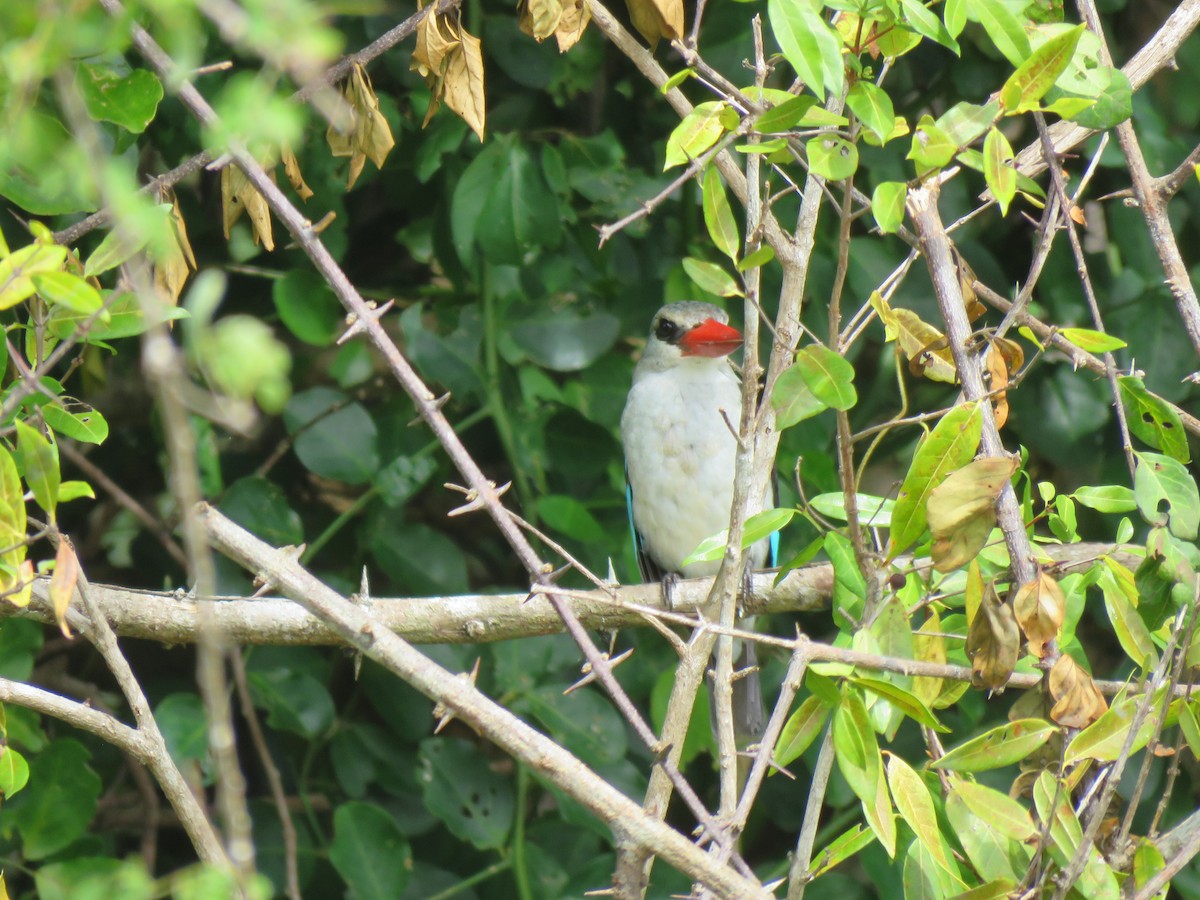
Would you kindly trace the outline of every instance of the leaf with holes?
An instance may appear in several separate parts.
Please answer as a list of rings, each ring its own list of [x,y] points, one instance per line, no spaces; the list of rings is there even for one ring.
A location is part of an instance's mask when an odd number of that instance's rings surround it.
[[[815,174],[829,180],[836,181],[848,178],[858,170],[859,154],[856,145],[839,136],[822,135],[811,139],[805,144],[810,170]]]
[[[456,739],[430,738],[421,742],[417,778],[421,785],[425,807],[445,824],[455,836],[483,850],[496,849],[505,846],[512,823],[515,801],[512,781],[493,770],[480,747]]]
[[[1200,493],[1194,480],[1182,463],[1169,457],[1152,453],[1137,453],[1134,490],[1139,511],[1149,524],[1159,526],[1167,526],[1172,535],[1183,540],[1195,540],[1200,529]]]
[[[1184,464],[1190,461],[1188,442],[1179,413],[1173,406],[1146,388],[1142,379],[1136,376],[1118,376],[1118,388],[1130,430],[1137,438]]]

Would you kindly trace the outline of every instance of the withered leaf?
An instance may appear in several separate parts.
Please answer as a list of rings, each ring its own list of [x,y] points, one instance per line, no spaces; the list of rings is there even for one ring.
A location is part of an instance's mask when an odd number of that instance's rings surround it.
[[[70,541],[64,537],[59,542],[56,556],[55,567],[49,584],[48,593],[57,623],[64,637],[70,639],[72,635],[66,620],[67,611],[78,581],[80,570],[78,559]]]
[[[564,5],[563,14],[555,34],[560,53],[565,53],[580,40],[591,17],[590,10],[586,4],[585,0],[568,0]]]
[[[951,247],[956,265],[960,289],[963,296],[965,310],[969,321],[973,322],[985,313],[987,308],[977,297],[973,284],[978,279],[972,268],[960,254],[956,246],[952,244]]]
[[[461,28],[461,40],[460,51],[451,56],[446,72],[444,86],[444,100],[447,106],[455,112],[471,127],[482,143],[484,138],[485,120],[484,74],[480,41]]]
[[[660,38],[673,39],[682,37],[684,29],[684,12],[682,0],[626,0],[632,23],[652,48],[656,46]]]
[[[281,149],[281,159],[287,179],[300,198],[305,201],[315,194],[306,183],[303,177],[298,161],[290,148],[284,145]]]
[[[988,584],[978,610],[969,625],[966,647],[966,653],[972,664],[972,683],[977,687],[993,691],[1002,691],[1016,665],[1020,643],[1020,633],[1011,607],[1001,601],[998,597],[993,586]]]
[[[563,3],[559,0],[522,0],[518,5],[518,24],[521,31],[531,36],[539,42],[554,34],[558,28],[564,12]]]
[[[931,553],[936,571],[947,572],[966,564],[978,554],[995,522],[994,501],[1018,466],[1018,460],[1011,457],[990,457],[976,460],[953,473],[931,492],[926,506],[928,523],[933,539]]]
[[[995,392],[991,398],[994,418],[997,429],[1001,429],[1006,422],[1009,411],[1006,388],[1009,380],[1009,370],[1001,352],[994,345],[989,345],[985,359],[989,390]]]
[[[1098,719],[1107,709],[1107,703],[1091,677],[1072,657],[1064,652],[1049,672],[1049,693],[1055,704],[1050,712],[1050,718],[1058,724],[1071,728],[1082,729]]]
[[[243,172],[235,166],[230,165],[222,169],[221,187],[222,197],[224,236],[229,239],[231,226],[239,219],[244,211],[250,219],[253,238],[256,244],[260,243],[269,251],[274,251],[274,244],[269,209],[265,199],[249,181]]]
[[[1065,598],[1056,580],[1042,570],[1037,577],[1019,588],[1013,600],[1014,613],[1025,635],[1031,653],[1040,658],[1045,656],[1046,644],[1056,638],[1065,616]]]
[[[347,190],[352,188],[368,158],[380,169],[395,143],[390,127],[380,110],[378,99],[362,66],[354,64],[342,92],[351,114],[350,125],[343,131],[332,123],[327,130],[326,139],[334,157],[350,157],[350,163]],[[418,46],[425,32],[425,25],[432,23],[436,27],[435,17],[427,16],[418,32]]]
[[[196,271],[196,261],[187,235],[186,224],[182,216],[178,202],[172,191],[166,190],[159,194],[160,202],[171,202],[171,210],[168,220],[171,240],[165,253],[153,260],[153,278],[156,289],[163,298],[172,305],[176,305],[184,284],[192,271]]]

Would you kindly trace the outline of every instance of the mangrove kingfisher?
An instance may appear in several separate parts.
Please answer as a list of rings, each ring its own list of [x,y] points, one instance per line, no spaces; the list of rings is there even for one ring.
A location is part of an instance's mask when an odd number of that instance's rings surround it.
[[[726,313],[710,303],[679,302],[665,305],[653,318],[647,345],[636,368],[620,424],[625,454],[629,511],[640,571],[646,581],[715,575],[721,561],[682,563],[701,541],[728,528],[733,497],[737,439],[734,433],[741,416],[741,385],[727,357],[742,345],[742,334],[729,325]],[[758,739],[765,725],[761,688],[756,673],[734,681],[735,732],[741,745]],[[751,547],[746,556],[750,567],[761,568],[768,562],[770,539],[765,539]],[[734,666],[739,669],[757,665],[753,643],[744,641]],[[769,489],[752,513],[770,506]]]

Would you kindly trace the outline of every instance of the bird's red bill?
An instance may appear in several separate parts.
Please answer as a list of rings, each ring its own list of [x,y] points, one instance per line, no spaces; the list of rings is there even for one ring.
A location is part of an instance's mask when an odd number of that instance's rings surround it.
[[[684,356],[700,356],[712,358],[724,356],[738,349],[743,343],[742,334],[736,329],[710,318],[689,330],[679,341]]]

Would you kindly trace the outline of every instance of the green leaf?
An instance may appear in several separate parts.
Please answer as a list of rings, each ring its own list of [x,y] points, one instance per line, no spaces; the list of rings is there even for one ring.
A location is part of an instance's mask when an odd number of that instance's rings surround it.
[[[857,171],[859,159],[858,147],[841,136],[822,135],[810,139],[806,144],[806,151],[810,169],[813,173],[829,180],[837,181],[848,178]]]
[[[870,527],[890,527],[892,510],[895,504],[891,499],[865,494],[855,494],[859,524]],[[813,497],[809,502],[809,506],[826,517],[847,521],[846,498],[844,492],[830,492]]]
[[[1002,216],[1006,214],[1017,189],[1017,173],[1013,166],[1014,156],[1012,148],[1007,139],[998,128],[991,127],[984,142],[983,159],[985,181],[999,204]]]
[[[84,498],[95,499],[95,493],[93,489],[87,482],[75,480],[69,480],[61,483],[58,496],[58,501],[60,505],[78,499]]]
[[[598,311],[588,315],[582,315],[570,308],[543,312],[512,323],[508,330],[513,342],[528,354],[531,360],[543,368],[558,372],[575,372],[586,368],[594,363],[613,347],[620,335],[620,320],[610,313]]]
[[[744,272],[748,270],[766,265],[776,257],[773,248],[765,244],[756,250],[748,255],[738,263],[736,267],[739,272]]]
[[[98,290],[82,278],[77,275],[63,271],[50,271],[32,275],[32,279],[38,294],[50,304],[61,306],[88,316],[100,310],[103,305],[103,300]],[[101,317],[107,320],[107,312]]]
[[[1053,724],[1040,719],[1021,719],[992,729],[977,737],[961,744],[929,764],[929,768],[960,772],[975,772],[1004,767],[1021,761],[1044,744],[1057,729]]]
[[[786,766],[801,756],[813,742],[823,727],[829,714],[829,708],[818,696],[812,695],[807,697],[785,723],[776,746],[774,761],[778,766]]]
[[[1148,671],[1157,666],[1158,654],[1149,630],[1135,608],[1138,598],[1136,588],[1130,594],[1124,590],[1109,567],[1100,570],[1099,583],[1104,597],[1105,607],[1119,643],[1126,654],[1138,667]]]
[[[61,480],[58,447],[34,428],[23,421],[15,422],[17,433],[17,445],[26,481],[37,503],[48,515],[52,524],[55,520],[59,488]]]
[[[709,101],[699,104],[675,127],[667,141],[664,170],[679,165],[685,165],[703,154],[717,142],[725,130],[720,117],[727,104],[720,101]]]
[[[1068,327],[1058,329],[1058,334],[1076,346],[1091,353],[1103,353],[1123,348],[1129,345],[1124,341],[1104,332],[1083,328]]]
[[[505,846],[513,819],[515,804],[511,781],[493,770],[482,748],[459,740],[433,737],[420,743],[418,778],[422,788],[425,807],[446,825],[452,834],[481,850],[498,849]]]
[[[863,125],[873,133],[884,144],[891,134],[895,123],[895,114],[892,102],[886,91],[871,82],[859,80],[852,85],[847,97],[847,104]]]
[[[95,120],[112,122],[133,133],[140,134],[153,119],[164,94],[162,85],[153,73],[144,69],[137,69],[124,76],[109,66],[82,63],[78,68],[77,81],[89,115]]]
[[[205,760],[208,755],[208,720],[203,701],[197,693],[170,693],[155,706],[154,713],[172,759],[179,765]]]
[[[834,350],[819,344],[803,347],[797,352],[794,366],[798,368],[805,382],[815,397],[828,407],[843,411],[852,408],[857,402],[857,393],[853,385],[854,371],[852,364]]]
[[[854,689],[844,689],[841,702],[834,711],[832,727],[835,756],[839,769],[854,792],[864,803],[875,804],[878,778],[881,774],[882,761],[876,738],[860,693]]]
[[[674,88],[677,87],[695,74],[695,70],[691,67],[687,67],[675,73],[666,80],[659,90],[664,95]]]
[[[811,868],[813,878],[818,877],[851,857],[877,839],[874,831],[857,823],[814,856]]]
[[[934,124],[943,132],[956,147],[967,147],[987,132],[1000,117],[1001,111],[998,103],[992,102],[983,105],[960,101],[938,117]]]
[[[892,682],[868,676],[852,675],[846,680],[886,700],[894,707],[920,724],[939,732],[949,732],[948,728],[939,722],[934,714],[922,700],[906,689]]]
[[[353,485],[367,483],[379,469],[378,435],[375,423],[364,407],[338,391],[328,388],[315,388],[292,397],[285,410],[283,418],[290,434],[295,438],[294,449],[297,456],[307,469],[317,475]]]
[[[958,873],[945,851],[932,798],[928,788],[919,775],[899,756],[890,753],[886,766],[887,780],[897,810],[935,862],[945,871],[956,877]]]
[[[40,860],[66,847],[85,834],[95,813],[101,786],[101,779],[88,765],[91,755],[83,745],[72,739],[60,738],[30,760],[30,787],[18,804],[14,803],[7,813],[21,838],[23,854],[29,860]]]
[[[1119,485],[1103,485],[1099,486],[1083,486],[1075,490],[1071,495],[1079,504],[1103,513],[1120,513],[1134,511],[1137,507],[1135,496],[1132,489]]]
[[[918,0],[901,0],[900,4],[904,15],[904,20],[911,29],[925,37],[945,46],[956,54],[960,53],[958,43],[950,34],[941,20]]]
[[[1038,833],[1028,810],[1017,801],[995,789],[961,778],[953,783],[952,791],[958,795],[975,816],[986,822],[998,833],[1013,840],[1026,841]]]
[[[776,381],[771,393],[771,403],[777,415],[777,427],[783,429],[792,426],[825,410],[829,407],[813,394],[802,371],[794,365],[783,372]]]
[[[979,444],[982,427],[982,412],[977,402],[969,402],[958,406],[945,415],[919,445],[898,494],[892,515],[892,528],[888,549],[888,558],[892,559],[912,545],[926,529],[927,517],[926,506],[929,495],[949,474],[965,466],[974,456]]]
[[[742,549],[747,549],[759,541],[778,531],[790,522],[796,513],[794,508],[775,508],[762,511],[751,516],[746,520],[743,531]],[[699,545],[681,564],[685,567],[697,562],[709,562],[721,559],[728,543],[728,528],[720,533],[705,539]]]
[[[391,900],[404,894],[408,886],[412,865],[411,849],[392,814],[373,804],[354,801],[339,805],[333,817],[334,837],[329,847],[329,860],[344,880],[351,896],[359,900]]]
[[[287,495],[279,485],[262,476],[247,476],[239,479],[229,486],[221,500],[219,508],[225,515],[262,540],[276,547],[300,545],[304,540],[303,526],[299,514],[290,507]]]
[[[1020,112],[1037,108],[1038,102],[1054,85],[1070,63],[1086,25],[1081,23],[1048,39],[1034,50],[1017,68],[1000,90],[1001,104],[1010,112]]]
[[[703,213],[708,232],[716,247],[736,264],[739,256],[741,242],[737,224],[727,197],[719,174],[715,166],[710,165],[705,172],[702,188],[703,196]]]
[[[908,185],[904,182],[886,181],[876,186],[872,194],[872,213],[881,232],[885,234],[896,233],[903,223]]]
[[[537,501],[537,509],[539,517],[548,528],[581,543],[588,544],[602,543],[606,538],[606,531],[584,503],[572,496],[563,494],[548,494],[539,497]]]
[[[839,625],[857,624],[862,615],[866,597],[866,581],[859,567],[849,538],[838,532],[832,531],[825,534],[824,549],[834,568],[834,588],[833,607],[835,618]]]
[[[32,276],[60,269],[66,260],[67,248],[59,245],[35,243],[19,249],[0,261],[0,310],[11,308],[34,294],[37,289]]]
[[[1083,759],[1093,759],[1101,761],[1113,761],[1118,757],[1132,725],[1137,706],[1145,700],[1140,694],[1117,701],[1093,723],[1075,736],[1067,746],[1064,755],[1064,763],[1071,764]],[[1133,741],[1130,752],[1135,753],[1146,746],[1155,728],[1157,713],[1153,707],[1145,717]],[[1161,689],[1156,695],[1154,706],[1165,701]]]
[[[272,286],[272,296],[275,308],[284,324],[293,335],[305,343],[319,347],[330,347],[344,328],[345,313],[329,286],[315,271],[307,268],[291,269],[282,279],[276,280]]]
[[[982,24],[989,37],[1000,52],[1014,67],[1019,67],[1031,53],[1029,40],[1021,23],[1003,0],[969,0],[969,14]]]
[[[910,150],[906,158],[913,160],[919,176],[923,176],[948,164],[954,157],[959,147],[949,134],[925,116],[914,131]]]
[[[25,787],[29,778],[29,764],[23,755],[15,749],[5,744],[0,746],[0,794],[6,802]]]
[[[768,15],[772,31],[785,57],[806,85],[822,100],[827,94],[840,95],[844,80],[844,70],[841,56],[842,42],[837,32],[833,30],[809,3],[784,0],[768,0]]]
[[[84,276],[94,277],[115,268],[128,260],[145,247],[150,238],[149,232],[143,233],[139,231],[132,234],[123,229],[116,229],[109,232],[89,256],[84,265]],[[162,225],[166,228],[166,220],[171,207],[162,203],[158,208],[162,217]]]
[[[811,95],[800,95],[786,100],[764,111],[755,122],[755,128],[761,133],[776,133],[787,132],[796,127],[817,102],[817,98]]]
[[[1136,376],[1118,376],[1118,388],[1121,401],[1125,409],[1128,426],[1134,435],[1151,446],[1161,450],[1168,456],[1186,465],[1190,460],[1190,452],[1181,417],[1173,406],[1146,388],[1142,380]]]
[[[272,728],[290,732],[311,741],[326,733],[335,719],[335,710],[333,700],[327,687],[312,674],[298,669],[278,667],[248,672],[249,687],[255,706],[266,710],[268,723]]]
[[[944,11],[944,20],[947,33],[952,37],[957,38],[964,28],[967,20],[967,10],[968,0],[946,0]]]
[[[713,263],[691,257],[685,257],[682,261],[682,265],[686,274],[701,289],[711,294],[722,297],[742,296],[742,292],[737,285],[733,277],[718,265]]]
[[[567,695],[563,694],[563,685],[555,684],[537,688],[523,697],[521,703],[522,710],[527,710],[557,742],[589,765],[600,766],[616,763],[625,758],[628,751],[627,733],[622,719],[614,706],[598,693],[587,691],[577,691]]]
[[[1116,67],[1099,65],[1088,71],[1087,76],[1090,80],[1088,98],[1095,97],[1095,102],[1082,110],[1070,116],[1071,120],[1083,127],[1096,130],[1107,130],[1132,117],[1132,86],[1126,74]]]
[[[55,433],[83,443],[102,444],[109,436],[109,426],[104,416],[86,404],[68,397],[61,397],[60,403],[48,404],[40,409],[46,423]]]
[[[1169,457],[1153,453],[1137,453],[1134,490],[1139,511],[1149,524],[1159,526],[1166,526],[1175,537],[1188,541],[1195,540],[1200,529],[1200,495],[1195,481],[1182,463]]]

